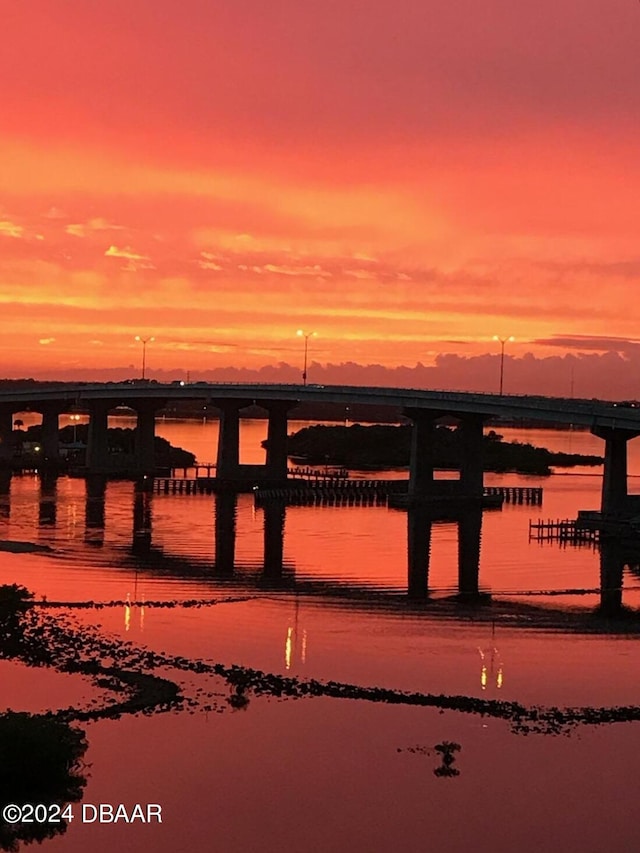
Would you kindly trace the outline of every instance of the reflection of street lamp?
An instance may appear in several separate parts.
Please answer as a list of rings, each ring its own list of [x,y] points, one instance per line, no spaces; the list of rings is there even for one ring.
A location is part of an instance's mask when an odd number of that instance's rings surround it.
[[[142,354],[142,373],[141,377],[144,381],[145,377],[146,357],[146,345],[148,342],[152,342],[156,339],[152,336],[148,338],[143,338],[139,336],[135,336],[135,340],[142,343],[143,347]]]
[[[287,634],[285,642],[285,667],[288,671],[296,662],[295,658],[298,656],[298,630],[299,608],[299,600],[296,596],[295,618],[293,626],[290,625],[287,630]],[[307,640],[307,630],[303,628],[300,649],[300,663],[306,664]]]
[[[504,359],[505,344],[508,342],[512,342],[516,339],[512,336],[504,338],[500,338],[499,336],[494,336],[492,340],[500,342],[501,346],[500,376],[499,394],[502,396],[503,392]]]
[[[303,383],[306,387],[307,381],[307,366],[308,346],[308,342],[309,338],[317,334],[315,331],[307,332],[301,329],[298,329],[296,334],[299,336],[304,337],[304,365],[302,375]]]

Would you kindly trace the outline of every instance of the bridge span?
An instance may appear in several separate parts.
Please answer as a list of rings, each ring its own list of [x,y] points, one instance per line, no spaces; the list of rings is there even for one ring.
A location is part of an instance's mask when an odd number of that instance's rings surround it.
[[[128,406],[137,413],[136,448],[136,469],[141,476],[155,471],[153,443],[156,413],[174,401],[195,400],[220,411],[220,429],[217,459],[217,479],[221,487],[238,488],[249,478],[262,484],[280,485],[287,480],[287,425],[290,412],[301,403],[321,402],[349,405],[397,406],[413,423],[409,492],[416,501],[437,499],[439,485],[434,476],[433,431],[440,417],[454,417],[460,422],[463,448],[458,497],[472,501],[481,500],[483,490],[482,439],[484,423],[489,419],[503,418],[572,424],[586,428],[605,441],[605,461],[601,510],[606,514],[640,513],[640,504],[627,494],[627,441],[640,435],[640,409],[604,401],[523,395],[519,396],[400,388],[242,383],[160,383],[137,380],[119,383],[38,383],[28,388],[0,390],[0,463],[9,464],[13,451],[13,415],[28,409],[42,413],[43,460],[54,465],[59,457],[58,435],[59,415],[80,409],[90,413],[87,459],[87,473],[110,473],[107,439],[107,413],[120,406]],[[261,472],[247,471],[239,462],[239,413],[253,403],[265,409],[268,415],[266,462]]]

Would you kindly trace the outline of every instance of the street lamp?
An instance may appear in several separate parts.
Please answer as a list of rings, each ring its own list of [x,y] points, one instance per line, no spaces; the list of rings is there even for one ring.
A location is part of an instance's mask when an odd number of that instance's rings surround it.
[[[152,342],[156,339],[152,336],[147,338],[143,338],[137,335],[134,339],[138,342],[141,342],[143,347],[142,352],[142,380],[146,379],[145,378],[146,360],[146,346],[148,342]]]
[[[307,374],[308,352],[308,344],[309,338],[318,334],[314,331],[306,332],[302,329],[298,329],[296,335],[304,338],[304,365],[302,375],[303,383],[306,387],[307,381]]]
[[[504,365],[504,358],[505,344],[508,342],[512,342],[516,339],[512,336],[502,338],[498,336],[493,336],[493,340],[500,342],[501,346],[500,374],[499,396],[503,396],[503,387]]]
[[[75,446],[77,442],[77,426],[81,416],[78,414],[72,414],[68,417],[73,423],[73,445]]]

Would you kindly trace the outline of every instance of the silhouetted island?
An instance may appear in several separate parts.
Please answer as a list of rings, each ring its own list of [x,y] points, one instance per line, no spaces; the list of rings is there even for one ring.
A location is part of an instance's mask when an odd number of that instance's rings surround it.
[[[89,430],[88,424],[66,425],[59,430],[60,447],[65,459],[73,464],[84,464]],[[158,468],[187,468],[195,465],[195,454],[173,445],[163,437],[154,436],[155,461]],[[131,428],[111,427],[107,430],[107,440],[109,452],[112,456],[120,456],[123,460],[133,456],[135,449],[136,430]],[[26,458],[33,454],[32,445],[41,441],[42,437],[41,424],[29,426],[26,430],[14,429],[17,451]]]
[[[320,425],[305,427],[288,437],[288,454],[296,460],[311,464],[332,464],[354,469],[375,469],[403,467],[410,465],[411,427],[384,425],[364,426],[356,424],[349,426],[332,426]],[[526,474],[549,475],[552,467],[595,466],[603,464],[603,457],[589,455],[558,453],[526,443],[504,441],[502,436],[492,431],[484,436],[483,447],[484,469],[495,472],[513,471]],[[460,467],[461,451],[460,434],[458,430],[442,425],[436,428],[434,434],[436,467],[444,469],[456,469]]]

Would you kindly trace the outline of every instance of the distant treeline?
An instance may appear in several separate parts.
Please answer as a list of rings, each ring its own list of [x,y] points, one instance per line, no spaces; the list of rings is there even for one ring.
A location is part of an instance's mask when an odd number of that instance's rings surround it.
[[[154,448],[156,463],[159,467],[176,468],[190,467],[195,464],[196,459],[194,454],[181,448],[171,445],[169,441],[159,436],[154,436]],[[128,428],[108,428],[107,433],[107,445],[110,453],[132,455],[135,451],[135,438],[136,430]],[[75,444],[87,446],[89,426],[85,424],[79,424],[75,426],[69,425],[59,430],[59,439],[62,446]],[[42,438],[41,424],[31,426],[25,430],[15,430],[14,434],[20,442],[40,442]],[[79,448],[78,452],[84,456],[84,448]]]
[[[319,425],[307,427],[288,437],[288,454],[311,464],[332,464],[350,468],[371,469],[404,467],[410,465],[411,427],[382,425],[364,426],[356,424],[348,427]],[[515,471],[520,473],[548,475],[553,467],[594,466],[603,464],[603,457],[551,452],[547,449],[520,442],[505,442],[500,435],[492,431],[483,438],[483,469],[495,472]],[[436,467],[459,469],[461,458],[461,431],[445,426],[438,426],[434,432]]]

